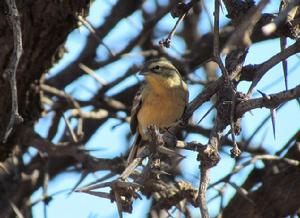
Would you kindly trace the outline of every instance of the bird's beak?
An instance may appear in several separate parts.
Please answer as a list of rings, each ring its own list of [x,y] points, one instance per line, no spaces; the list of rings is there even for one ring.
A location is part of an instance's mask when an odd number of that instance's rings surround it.
[[[145,71],[141,71],[137,74],[145,76],[150,74],[150,72]]]
[[[145,76],[150,74],[149,70],[146,68],[142,68],[140,72],[137,74]]]

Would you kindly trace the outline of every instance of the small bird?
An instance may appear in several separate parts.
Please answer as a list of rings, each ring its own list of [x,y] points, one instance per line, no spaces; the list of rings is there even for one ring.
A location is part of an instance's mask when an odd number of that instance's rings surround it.
[[[133,134],[138,133],[128,158],[128,164],[136,157],[138,149],[141,145],[141,141],[147,141],[148,137],[146,132],[148,127],[151,125],[155,125],[159,128],[167,128],[169,127],[182,117],[183,114],[188,103],[189,92],[186,84],[183,80],[179,72],[174,65],[165,59],[156,59],[146,62],[144,67],[141,71],[140,74],[145,76],[145,84],[137,93],[133,101],[133,107],[132,105],[130,127]]]

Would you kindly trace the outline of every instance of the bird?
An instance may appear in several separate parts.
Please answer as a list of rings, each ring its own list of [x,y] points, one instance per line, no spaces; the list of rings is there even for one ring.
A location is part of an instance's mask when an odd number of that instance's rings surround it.
[[[182,78],[178,70],[171,62],[164,58],[153,59],[146,62],[140,73],[145,77],[145,83],[135,95],[132,106],[131,113],[130,127],[132,134],[137,134],[127,160],[129,164],[136,156],[138,151],[138,149],[142,146],[142,142],[148,140],[147,129],[150,125],[154,125],[159,128],[164,129],[169,127],[181,118],[184,113],[188,103],[189,94],[187,85]]]

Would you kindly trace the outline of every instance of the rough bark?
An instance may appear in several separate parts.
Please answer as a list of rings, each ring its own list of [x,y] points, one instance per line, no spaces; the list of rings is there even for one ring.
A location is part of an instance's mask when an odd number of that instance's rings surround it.
[[[50,1],[40,0],[20,0],[16,1],[20,16],[23,39],[23,53],[17,71],[17,82],[19,113],[24,119],[23,125],[33,126],[35,122],[39,119],[42,111],[38,87],[40,80],[55,63],[61,58],[64,53],[64,43],[68,35],[73,29],[77,27],[77,16],[80,15],[85,17],[88,11],[90,0],[84,0]],[[31,217],[31,209],[28,204],[29,198],[40,182],[42,175],[34,174],[26,175],[17,169],[22,167],[22,162],[13,157],[7,159],[17,143],[14,139],[14,133],[18,126],[14,126],[13,133],[6,144],[0,143],[0,161],[6,160],[3,166],[7,166],[8,172],[4,171],[1,172],[0,207],[0,217],[9,217],[14,216],[9,201],[19,208],[25,217]],[[0,100],[0,139],[2,140],[10,117],[11,99],[9,83],[3,76],[3,72],[13,49],[13,35],[12,30],[8,24],[7,18],[9,15],[5,1],[1,1],[0,4],[0,66],[1,77],[0,82],[0,93],[2,93]],[[37,166],[36,170],[27,169],[28,173],[41,172],[44,170],[37,170],[42,166]],[[19,151],[25,148],[18,148]]]
[[[19,113],[24,119],[25,124],[33,125],[36,120],[40,117],[41,110],[38,86],[40,78],[61,58],[65,51],[63,46],[67,36],[73,29],[77,27],[77,15],[86,16],[89,4],[89,0],[48,1],[40,0],[36,1],[28,0],[22,1],[20,0],[16,2],[19,10],[23,37],[23,53],[17,71],[17,83],[18,95]],[[0,1],[0,45],[1,49],[0,60],[0,72],[2,74],[8,62],[8,60],[13,49],[13,43],[12,30],[8,24],[7,17],[9,15],[4,1]],[[0,138],[2,142],[9,119],[11,104],[10,86],[7,80],[1,77],[0,90],[2,96],[0,99]],[[0,160],[4,160],[11,151],[14,143],[10,142],[6,144],[0,144]]]

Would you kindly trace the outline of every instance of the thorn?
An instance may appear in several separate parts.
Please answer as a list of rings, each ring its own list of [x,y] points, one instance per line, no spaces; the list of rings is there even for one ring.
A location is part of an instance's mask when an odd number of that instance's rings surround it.
[[[271,114],[272,126],[273,132],[274,140],[276,140],[276,128],[275,123],[276,125],[275,121],[276,117],[276,108],[272,109],[270,109]]]
[[[87,152],[94,152],[105,151],[108,149],[106,148],[99,148],[91,149],[87,149],[83,147],[78,147],[78,151]]]
[[[79,191],[75,190],[75,192],[80,192],[88,194],[99,197],[104,198],[111,200],[112,200],[111,195],[107,193],[103,192],[89,191]]]
[[[111,172],[107,174],[100,178],[95,181],[92,182],[81,188],[82,189],[89,187],[98,183],[100,183],[111,178],[117,174],[113,172]]]
[[[163,154],[165,154],[169,156],[174,157],[186,158],[186,157],[180,154],[175,151],[170,149],[163,146],[159,146],[158,148],[157,146],[157,151]]]
[[[264,93],[259,90],[257,90],[262,96],[262,97],[267,99],[270,100],[270,96]]]
[[[135,192],[136,197],[140,199],[138,200],[142,200],[142,196],[137,192]]]
[[[67,195],[70,196],[73,192],[77,190],[78,187],[86,177],[89,173],[87,171],[83,171],[83,173],[81,175],[80,179],[78,181]]]
[[[272,123],[273,133],[274,138],[276,141],[276,129],[275,124],[276,112],[276,108],[271,108],[270,110]],[[257,90],[263,97],[264,98],[268,100],[272,99],[271,98],[270,96],[258,90]]]
[[[287,92],[288,89],[288,64],[286,59],[285,59],[283,60],[282,61],[282,65],[284,76],[285,88]],[[286,47],[287,41],[286,37],[280,37],[280,48],[282,52]]]
[[[215,103],[214,105],[212,105],[209,109],[198,122],[197,124],[199,124],[209,113],[213,110],[216,105]]]
[[[111,186],[112,184],[112,182],[106,182],[98,184],[97,184],[90,186],[74,190],[77,192],[84,192],[88,191],[102,188]]]

